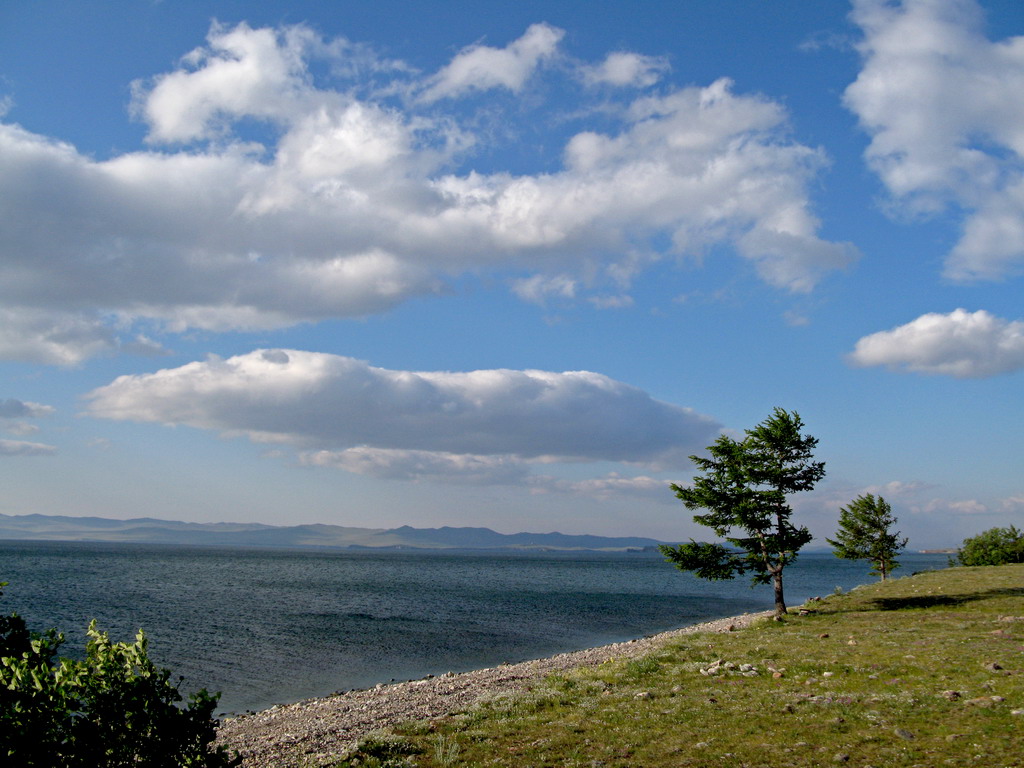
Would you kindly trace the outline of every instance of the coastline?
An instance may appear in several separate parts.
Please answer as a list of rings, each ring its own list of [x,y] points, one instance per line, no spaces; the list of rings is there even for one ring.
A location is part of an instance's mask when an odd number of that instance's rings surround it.
[[[643,638],[560,654],[544,658],[461,673],[450,673],[407,682],[378,685],[370,689],[305,700],[223,720],[218,730],[218,741],[243,755],[243,768],[272,768],[318,764],[321,759],[336,758],[368,733],[406,721],[436,719],[464,710],[480,700],[524,690],[550,674],[584,666],[593,666],[612,659],[626,659],[645,654],[683,635],[707,632],[726,632],[741,629],[773,613],[769,610],[698,623]]]

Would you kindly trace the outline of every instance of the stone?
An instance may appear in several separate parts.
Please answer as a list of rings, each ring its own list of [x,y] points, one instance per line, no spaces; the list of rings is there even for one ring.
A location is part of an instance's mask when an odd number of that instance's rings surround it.
[[[902,728],[895,728],[895,734],[900,738],[906,740],[915,740],[915,735],[911,732]]]
[[[980,697],[971,699],[965,701],[965,704],[982,708],[988,708],[994,706],[994,703],[990,697]]]

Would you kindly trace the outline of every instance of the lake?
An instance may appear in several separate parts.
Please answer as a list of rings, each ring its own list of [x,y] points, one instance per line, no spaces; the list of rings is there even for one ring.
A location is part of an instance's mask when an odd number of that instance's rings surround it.
[[[153,661],[185,677],[182,692],[204,687],[222,693],[220,711],[240,712],[380,683],[519,661],[642,636],[715,618],[773,607],[771,587],[750,588],[749,579],[709,583],[675,569],[657,553],[311,550],[268,550],[125,544],[0,541],[0,581],[10,582],[0,603],[0,613],[19,612],[36,631],[55,626],[66,634],[65,655],[81,651],[88,622],[93,618],[116,640],[132,640],[138,627],[147,631]],[[805,553],[784,573],[788,605],[871,581],[866,563],[839,560],[829,553]],[[947,555],[904,554],[897,575],[946,566]]]

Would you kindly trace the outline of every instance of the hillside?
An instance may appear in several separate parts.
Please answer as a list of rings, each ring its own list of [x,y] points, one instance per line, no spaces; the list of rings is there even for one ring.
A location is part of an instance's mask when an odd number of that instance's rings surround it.
[[[469,527],[414,528],[407,526],[391,529],[377,529],[318,524],[289,526],[274,526],[252,523],[194,523],[146,518],[119,520],[96,517],[29,515],[13,516],[0,514],[0,540],[88,541],[243,547],[392,548],[451,549],[613,550],[640,549],[657,545],[657,540],[639,537],[608,537],[551,533],[526,533],[502,534],[487,528]]]

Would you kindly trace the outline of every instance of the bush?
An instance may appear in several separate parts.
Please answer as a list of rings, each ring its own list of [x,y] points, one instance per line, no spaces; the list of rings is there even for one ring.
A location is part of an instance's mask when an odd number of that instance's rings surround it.
[[[998,565],[1013,563],[1024,563],[1024,534],[1013,526],[1006,528],[992,528],[976,536],[964,540],[957,556],[960,565],[969,566]]]
[[[203,690],[191,696],[187,706],[178,706],[182,698],[167,669],[158,669],[148,657],[147,640],[141,629],[134,643],[114,642],[92,622],[89,627],[84,661],[56,657],[65,636],[52,629],[43,634],[30,632],[20,615],[0,616],[0,763],[11,768],[120,768],[130,766],[153,768],[224,768],[240,764],[240,758],[229,755],[224,747],[211,747],[218,722],[212,715],[219,697]]]

